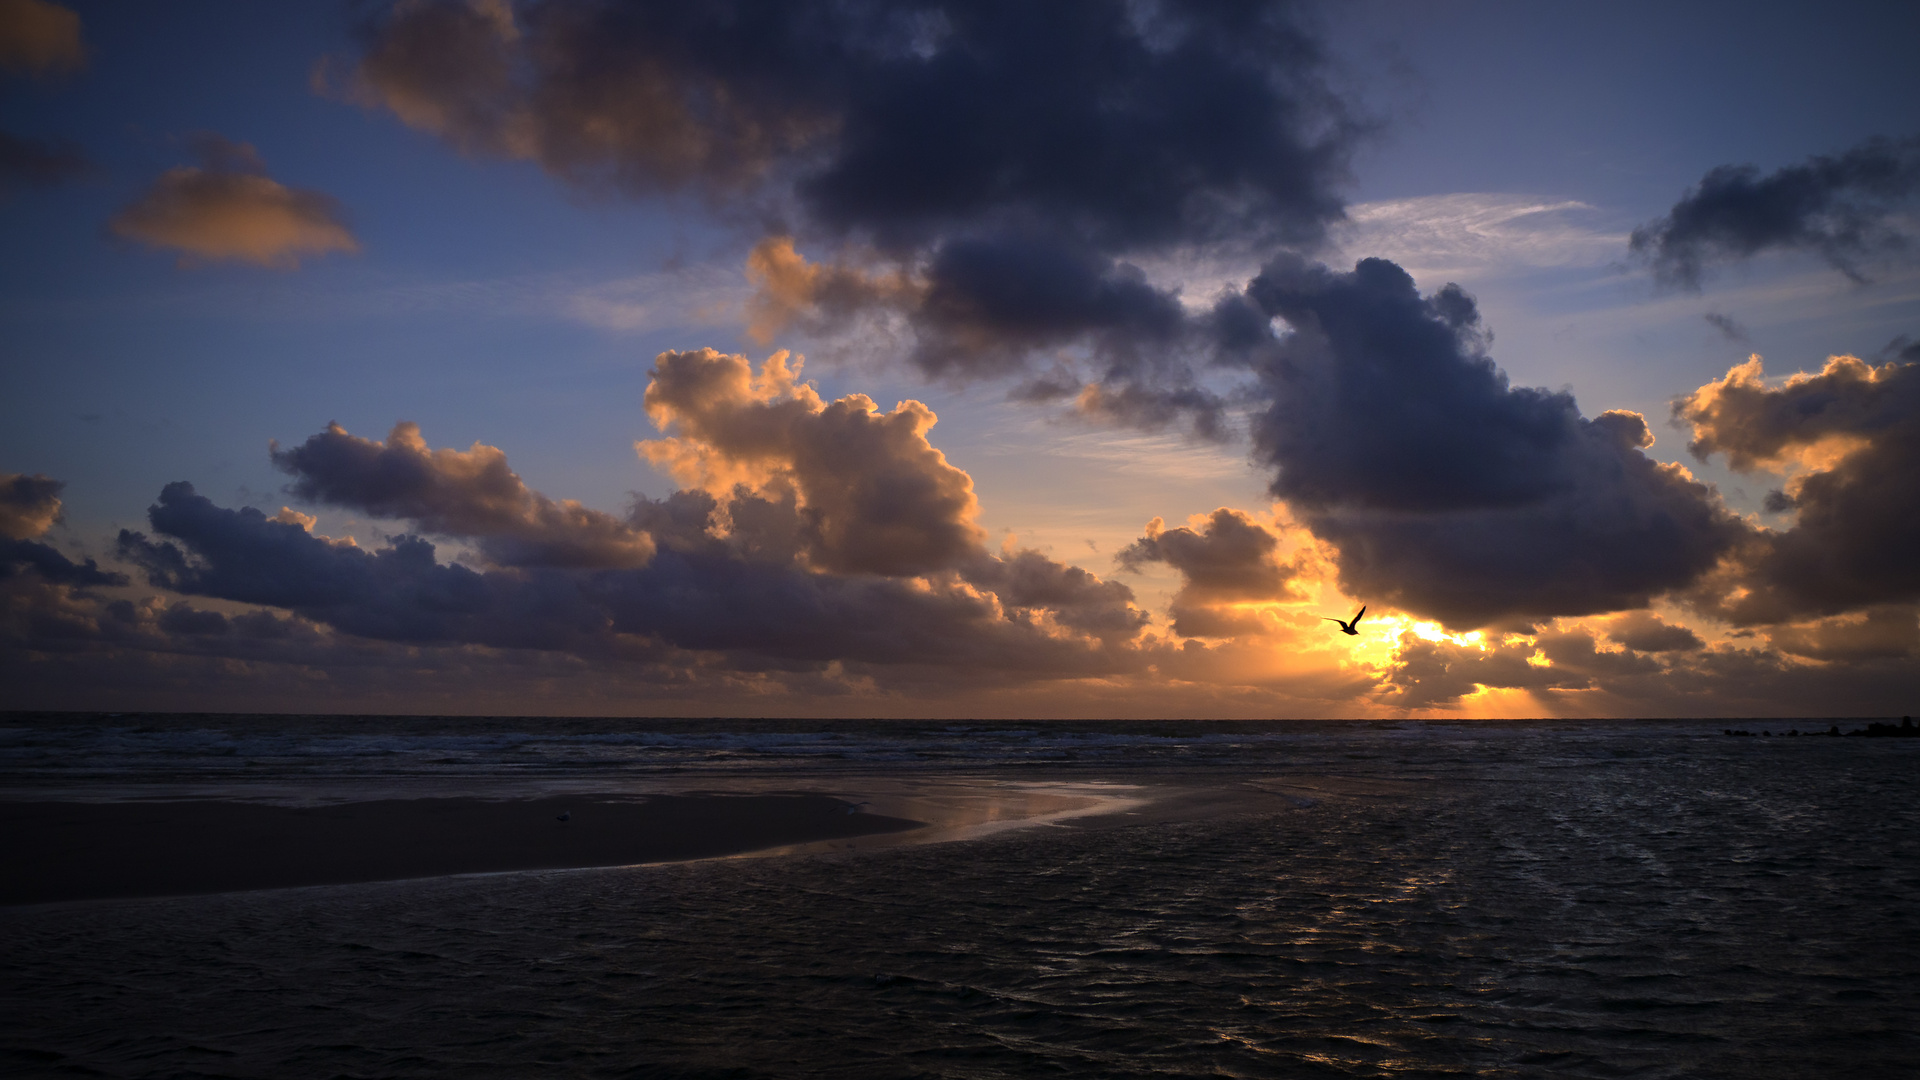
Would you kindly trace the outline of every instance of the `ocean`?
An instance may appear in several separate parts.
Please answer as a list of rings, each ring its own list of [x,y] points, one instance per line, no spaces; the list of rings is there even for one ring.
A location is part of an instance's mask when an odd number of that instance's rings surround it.
[[[146,805],[168,799],[323,807],[394,798],[558,799],[696,792],[830,794],[851,809],[933,821],[929,830],[803,843],[748,857],[0,907],[0,1070],[17,1077],[1617,1077],[1823,1078],[1920,1076],[1920,740],[1782,737],[1792,722],[1768,721],[1771,737],[1726,737],[1723,722],[940,723],[16,715],[0,723],[0,799]]]

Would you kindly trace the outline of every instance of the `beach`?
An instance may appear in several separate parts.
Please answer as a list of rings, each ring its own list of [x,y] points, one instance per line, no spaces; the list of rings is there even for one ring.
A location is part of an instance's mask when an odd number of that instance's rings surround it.
[[[899,832],[919,827],[914,821],[856,811],[853,805],[831,796],[799,793],[563,797],[492,801],[474,798],[388,799],[317,806],[285,806],[214,800],[115,802],[0,802],[0,904],[179,895],[513,871],[614,866],[714,857],[784,846]]]
[[[1915,739],[1728,739],[1713,722],[1231,725],[659,724],[573,721],[102,717],[37,720],[0,729],[4,887],[44,897],[0,906],[0,1071],[11,1077],[658,1077],[1280,1077],[1713,1078],[1908,1077],[1920,1063],[1920,957],[1908,903],[1920,873]]]

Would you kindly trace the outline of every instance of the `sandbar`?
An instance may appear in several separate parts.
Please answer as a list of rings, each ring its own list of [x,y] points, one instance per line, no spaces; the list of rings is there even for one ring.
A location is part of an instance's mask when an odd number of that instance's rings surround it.
[[[496,801],[470,797],[391,799],[303,807],[216,800],[91,802],[0,801],[0,904],[182,895],[299,886],[342,884],[473,873],[615,866],[717,857],[801,844],[902,832],[920,827],[921,822],[866,812],[842,799],[812,792],[548,797]]]

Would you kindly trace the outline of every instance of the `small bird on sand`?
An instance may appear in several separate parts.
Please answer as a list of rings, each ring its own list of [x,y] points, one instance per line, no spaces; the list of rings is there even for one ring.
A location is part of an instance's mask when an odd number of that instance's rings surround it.
[[[1358,636],[1357,624],[1366,611],[1365,605],[1350,620],[1344,621],[1331,617],[1322,617],[1324,621],[1333,621],[1340,625],[1344,633],[1351,636]]]
[[[557,816],[556,820],[564,823],[570,821],[571,816],[570,811],[566,811]]]

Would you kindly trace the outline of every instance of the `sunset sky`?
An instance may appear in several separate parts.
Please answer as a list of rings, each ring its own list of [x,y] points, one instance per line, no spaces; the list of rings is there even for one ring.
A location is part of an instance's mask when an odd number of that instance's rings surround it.
[[[906,717],[1897,716],[1920,707],[1920,12],[1898,4],[942,2],[622,3],[614,0],[0,4],[0,708]],[[1355,637],[1332,624],[1367,606]]]

